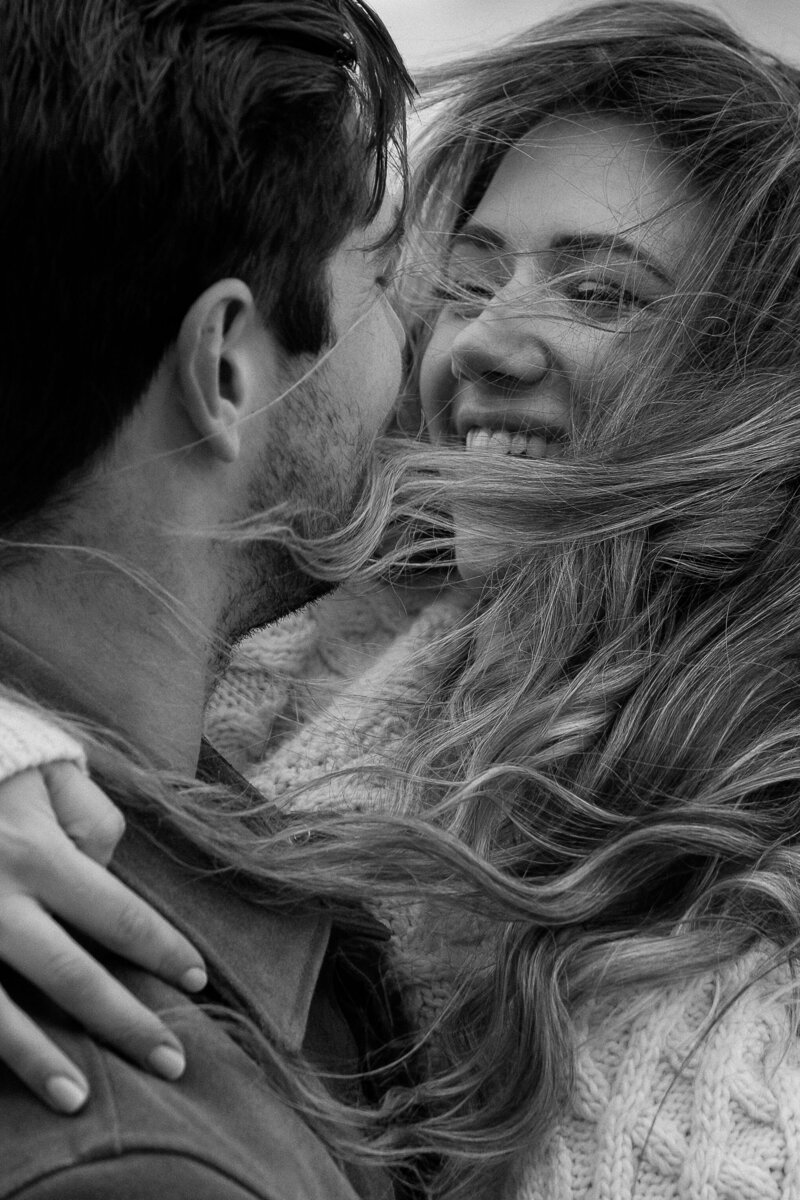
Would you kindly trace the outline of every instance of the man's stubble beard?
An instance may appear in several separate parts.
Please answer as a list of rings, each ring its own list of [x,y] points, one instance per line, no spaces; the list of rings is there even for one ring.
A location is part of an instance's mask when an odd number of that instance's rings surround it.
[[[282,419],[276,421],[271,445],[284,447],[279,459],[268,447],[250,483],[246,516],[251,518],[263,516],[264,529],[288,523],[299,540],[306,545],[343,529],[348,524],[363,494],[374,452],[375,436],[364,433],[347,401],[335,405],[322,379],[312,377],[288,394]],[[233,549],[237,565],[231,573],[237,578],[220,623],[220,637],[230,646],[253,631],[298,610],[339,585],[316,577],[297,560],[284,541],[266,536]]]

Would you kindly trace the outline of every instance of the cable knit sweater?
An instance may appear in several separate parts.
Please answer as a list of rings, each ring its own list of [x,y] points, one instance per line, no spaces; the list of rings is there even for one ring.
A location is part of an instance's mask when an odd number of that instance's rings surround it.
[[[762,945],[733,965],[669,987],[625,993],[575,1013],[576,1083],[567,1109],[555,1122],[551,1136],[521,1159],[511,1194],[514,1200],[800,1200],[800,1051],[789,997],[790,969],[785,967],[763,974],[769,948]],[[238,650],[209,707],[207,732],[217,746],[276,802],[309,807],[322,803],[381,804],[381,794],[351,785],[312,785],[319,775],[370,757],[391,755],[392,742],[403,730],[404,701],[426,687],[425,671],[417,654],[409,671],[408,656],[447,631],[460,617],[457,599],[447,596],[423,607],[386,591],[344,592],[252,636]],[[403,910],[390,914],[399,955],[421,982],[415,991],[421,1021],[430,1020],[447,992],[454,966],[480,940],[477,928],[429,925],[419,910]],[[80,747],[3,701],[0,705],[0,779],[28,766],[66,756],[80,762]]]
[[[759,972],[765,953],[760,948],[719,973],[710,972],[691,982],[677,981],[671,987],[633,993],[578,1014],[576,1078],[572,1102],[546,1147],[524,1161],[518,1175],[517,1200],[726,1200],[796,1200],[800,1195],[800,1058],[790,1010],[779,994],[789,986],[789,970],[780,968],[749,987],[726,1012],[724,1004]]]

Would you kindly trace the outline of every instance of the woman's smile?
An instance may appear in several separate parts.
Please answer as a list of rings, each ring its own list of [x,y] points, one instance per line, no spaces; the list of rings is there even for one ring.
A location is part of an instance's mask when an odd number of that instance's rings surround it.
[[[541,459],[562,455],[570,436],[575,406],[610,353],[629,359],[639,352],[662,302],[674,292],[685,256],[703,223],[703,204],[693,196],[683,176],[643,127],[616,117],[566,116],[547,118],[507,152],[474,212],[454,236],[440,291],[442,306],[422,362],[420,381],[421,402],[432,441],[463,446],[468,451]],[[457,556],[463,575],[481,574],[491,566],[484,541],[459,530]]]

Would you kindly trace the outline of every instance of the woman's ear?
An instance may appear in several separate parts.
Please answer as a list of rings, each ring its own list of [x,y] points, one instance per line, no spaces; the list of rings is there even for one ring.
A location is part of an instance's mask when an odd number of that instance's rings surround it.
[[[215,456],[226,462],[235,462],[240,452],[240,420],[249,407],[248,386],[253,374],[247,360],[253,346],[252,335],[260,324],[251,290],[240,279],[225,279],[214,284],[199,296],[183,318],[177,341],[177,362],[182,404],[186,416],[198,437]]]

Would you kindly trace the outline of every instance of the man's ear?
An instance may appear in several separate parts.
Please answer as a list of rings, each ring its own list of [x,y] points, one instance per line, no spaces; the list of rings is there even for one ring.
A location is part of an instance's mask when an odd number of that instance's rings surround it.
[[[225,279],[215,283],[199,296],[183,318],[177,341],[177,362],[184,412],[199,438],[214,455],[226,462],[236,461],[240,451],[240,420],[249,407],[248,390],[253,374],[249,356],[252,352],[254,334],[261,325],[249,286],[237,279]]]

